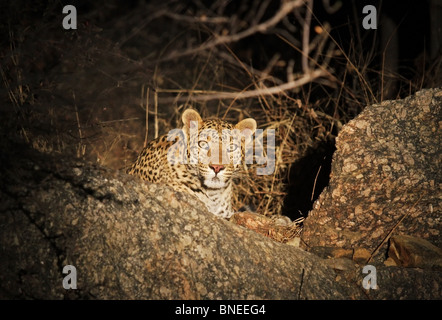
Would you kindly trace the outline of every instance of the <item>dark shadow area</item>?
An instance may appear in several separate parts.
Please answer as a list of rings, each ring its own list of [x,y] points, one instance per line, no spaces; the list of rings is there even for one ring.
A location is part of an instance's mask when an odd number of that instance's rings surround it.
[[[323,190],[329,183],[329,177],[331,170],[331,165],[333,154],[336,151],[334,143],[330,141],[321,143],[318,147],[307,151],[307,155],[294,163],[291,167],[287,182],[287,195],[284,201],[283,214],[288,216],[293,220],[302,217],[307,217],[309,212],[312,208],[314,202],[319,196]]]

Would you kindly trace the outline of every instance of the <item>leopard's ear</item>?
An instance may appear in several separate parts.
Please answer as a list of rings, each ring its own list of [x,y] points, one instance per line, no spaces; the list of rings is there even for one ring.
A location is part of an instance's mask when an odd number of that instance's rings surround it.
[[[196,125],[199,127],[201,127],[202,122],[202,118],[201,117],[197,111],[193,109],[189,109],[185,110],[182,116],[182,120],[184,125],[185,130],[189,130],[190,128],[194,128],[195,124]]]
[[[250,132],[252,135],[255,131],[257,126],[256,121],[252,118],[248,118],[241,121],[235,125],[235,128],[240,130],[241,132],[244,130],[250,130]]]
[[[253,135],[256,129],[257,125],[255,120],[251,118],[248,118],[241,121],[235,125],[235,129],[237,129],[240,131],[240,135],[244,137],[245,138],[245,142],[246,144],[250,142]]]

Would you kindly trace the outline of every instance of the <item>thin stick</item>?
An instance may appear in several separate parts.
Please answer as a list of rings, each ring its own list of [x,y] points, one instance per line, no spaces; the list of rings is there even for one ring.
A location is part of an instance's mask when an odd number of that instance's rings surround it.
[[[302,69],[305,73],[308,72],[309,68],[308,62],[308,58],[310,51],[310,45],[309,47],[310,39],[310,27],[312,15],[313,1],[314,0],[308,0],[306,11],[306,16],[304,22],[303,29],[302,50],[303,51],[302,58]]]
[[[261,96],[276,95],[292,89],[296,88],[313,81],[317,78],[330,74],[323,70],[318,69],[303,75],[301,78],[280,85],[267,88],[263,88],[252,90],[240,92],[222,92],[215,94],[208,94],[197,96],[184,96],[177,98],[168,98],[160,99],[164,103],[178,102],[193,101],[206,101],[222,99],[236,99],[234,100],[250,98]]]
[[[102,121],[99,122],[100,125],[104,125],[112,123],[124,122],[129,121],[133,121],[142,120],[138,117],[132,117],[134,118],[118,119],[116,120]]]
[[[147,146],[148,138],[148,118],[149,102],[150,88],[148,87],[147,89],[145,102],[146,112],[145,120],[146,122],[145,135],[144,148],[148,147]]]
[[[158,93],[155,89],[154,96],[154,116],[155,114],[154,122],[155,136],[155,140],[158,136]]]
[[[81,141],[83,138],[81,128],[79,117],[78,109],[76,104],[75,101],[75,94],[73,91],[72,93],[74,101],[75,112],[76,114],[77,126],[79,133],[79,137]]]
[[[77,156],[79,159],[82,153],[81,150],[83,149],[84,151],[84,147],[82,145],[82,141],[83,137],[80,122],[79,115],[77,106],[75,100],[76,99],[74,90],[72,92],[76,116],[77,124],[79,135],[80,140],[79,145],[77,151]]]
[[[409,215],[411,211],[423,197],[423,193],[419,198],[408,211],[407,213],[403,215],[403,216],[394,226],[389,232],[383,240],[376,248],[372,253],[366,263],[369,263],[372,259],[374,255],[376,255],[379,250],[383,245],[391,236],[391,235],[402,221]]]
[[[313,200],[314,196],[314,194],[316,186],[317,179],[320,172],[322,168],[322,165],[320,166],[315,178],[312,192],[311,197],[311,201]]]

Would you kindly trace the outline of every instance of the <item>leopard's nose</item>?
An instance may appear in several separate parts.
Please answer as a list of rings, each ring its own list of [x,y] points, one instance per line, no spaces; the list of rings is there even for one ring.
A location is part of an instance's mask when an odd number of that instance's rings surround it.
[[[223,165],[209,165],[209,166],[216,174],[218,173],[225,168]]]

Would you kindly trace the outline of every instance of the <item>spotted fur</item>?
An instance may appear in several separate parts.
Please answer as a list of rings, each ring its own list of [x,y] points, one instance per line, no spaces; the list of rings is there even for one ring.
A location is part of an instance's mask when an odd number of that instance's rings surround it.
[[[199,114],[194,109],[188,109],[182,114],[183,126],[182,131],[175,131],[174,134],[164,135],[150,142],[146,148],[142,151],[134,164],[129,168],[128,173],[154,183],[164,183],[173,187],[178,191],[189,193],[202,201],[210,212],[220,217],[229,218],[234,213],[232,209],[232,177],[239,172],[240,167],[244,160],[245,150],[245,145],[250,142],[252,135],[256,129],[256,120],[249,118],[241,121],[234,126],[220,119],[202,120]]]

